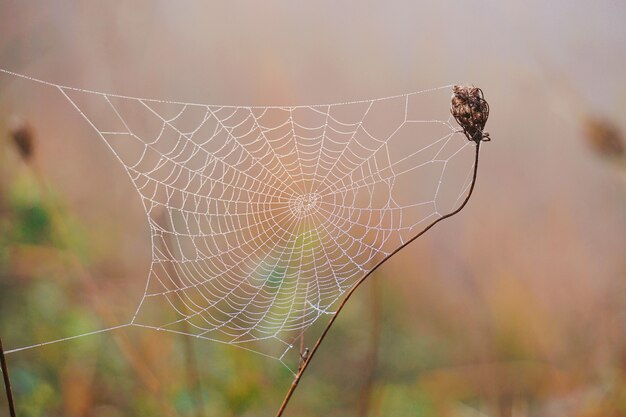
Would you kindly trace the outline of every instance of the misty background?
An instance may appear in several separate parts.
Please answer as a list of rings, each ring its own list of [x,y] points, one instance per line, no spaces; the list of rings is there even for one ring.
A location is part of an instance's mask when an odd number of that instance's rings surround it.
[[[585,128],[588,119],[607,120],[623,132],[626,127],[626,3],[618,1],[398,2],[190,2],[149,1],[92,3],[1,0],[0,5],[0,68],[67,86],[123,95],[225,105],[283,105],[329,103],[389,96],[457,83],[481,86],[492,110],[486,129],[494,140],[482,146],[478,183],[472,199],[460,215],[442,223],[397,255],[361,288],[307,372],[285,415],[420,415],[619,415],[626,412],[626,191],[624,162],[598,155]],[[45,218],[67,217],[61,236],[35,242],[8,236],[2,239],[0,331],[6,350],[127,322],[143,292],[150,260],[149,234],[142,205],[125,172],[94,131],[56,89],[0,73],[1,174],[5,225],[16,224],[10,213],[14,201],[38,202],[51,213]],[[132,329],[8,355],[20,415],[108,416],[139,415],[273,415],[292,379],[278,363],[222,345]],[[15,117],[27,123],[35,140],[35,156],[24,164],[9,142]]]

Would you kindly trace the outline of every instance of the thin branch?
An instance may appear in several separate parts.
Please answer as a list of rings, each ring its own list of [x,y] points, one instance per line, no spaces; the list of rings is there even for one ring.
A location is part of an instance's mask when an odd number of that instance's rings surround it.
[[[7,365],[1,338],[0,336],[0,363],[3,376],[9,411],[11,417],[16,417],[15,409],[14,404],[12,393],[11,384]]]
[[[315,344],[309,353],[306,359],[299,369],[275,417],[281,417],[288,404],[304,373],[330,329],[346,304],[354,293],[368,277],[369,277],[381,266],[388,260],[401,250],[420,237],[438,223],[451,217],[459,213],[467,204],[472,194],[475,187],[477,177],[480,146],[481,140],[476,140],[474,168],[471,185],[468,194],[462,204],[455,210],[435,220],[420,232],[400,246],[379,262],[367,273],[347,292],[346,296],[338,307],[336,313],[332,316]]]

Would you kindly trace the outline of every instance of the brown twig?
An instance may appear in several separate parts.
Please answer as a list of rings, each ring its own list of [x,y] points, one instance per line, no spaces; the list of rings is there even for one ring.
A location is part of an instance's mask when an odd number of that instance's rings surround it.
[[[482,139],[477,138],[475,148],[475,155],[474,168],[471,185],[468,194],[465,199],[459,207],[453,211],[435,220],[420,232],[400,246],[379,262],[367,273],[347,292],[346,296],[338,307],[337,311],[331,318],[313,347],[310,351],[306,359],[299,369],[275,417],[280,417],[283,413],[300,381],[302,376],[337,318],[346,304],[354,293],[368,277],[369,277],[380,267],[397,253],[414,241],[420,237],[438,223],[455,215],[461,211],[467,204],[472,194],[475,187],[477,176],[480,146]]]
[[[3,376],[9,411],[11,417],[16,417],[15,408],[13,399],[11,386],[9,374],[1,338],[0,336],[0,362]]]

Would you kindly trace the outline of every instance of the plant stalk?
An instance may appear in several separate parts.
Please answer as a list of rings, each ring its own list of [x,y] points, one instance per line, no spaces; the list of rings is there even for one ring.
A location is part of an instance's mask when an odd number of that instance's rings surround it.
[[[10,417],[16,417],[15,408],[13,399],[10,379],[7,365],[1,338],[0,336],[0,363],[2,371],[4,382],[6,394],[8,402]]]
[[[371,318],[371,326],[369,343],[367,352],[364,362],[362,366],[365,371],[356,416],[359,417],[367,417],[371,406],[374,387],[376,376],[376,369],[378,365],[381,325],[381,291],[379,279],[373,279],[370,284],[371,286],[371,298],[370,302]]]
[[[304,373],[333,324],[350,298],[366,279],[372,275],[375,271],[394,255],[420,237],[438,223],[459,213],[467,204],[473,192],[476,182],[478,170],[479,155],[481,140],[476,141],[474,168],[470,188],[466,197],[460,206],[453,211],[437,219],[431,223],[420,232],[396,249],[380,261],[368,272],[347,292],[346,296],[338,307],[337,311],[331,318],[313,347],[310,351],[306,359],[300,367],[276,415],[278,417],[282,416],[288,404]]]

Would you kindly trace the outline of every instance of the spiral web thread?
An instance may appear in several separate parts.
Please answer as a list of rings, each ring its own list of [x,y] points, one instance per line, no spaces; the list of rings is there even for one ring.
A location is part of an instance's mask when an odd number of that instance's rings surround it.
[[[130,323],[118,327],[135,326],[184,334],[236,345],[283,361],[298,339],[320,316],[331,315],[344,294],[380,260],[438,218],[455,209],[469,190],[475,143],[467,141],[449,115],[450,86],[384,98],[336,104],[304,106],[218,106],[130,97],[84,90],[43,82],[58,89],[95,129],[125,169],[142,200],[151,233],[152,259],[145,290]],[[171,312],[164,321],[162,310]]]

